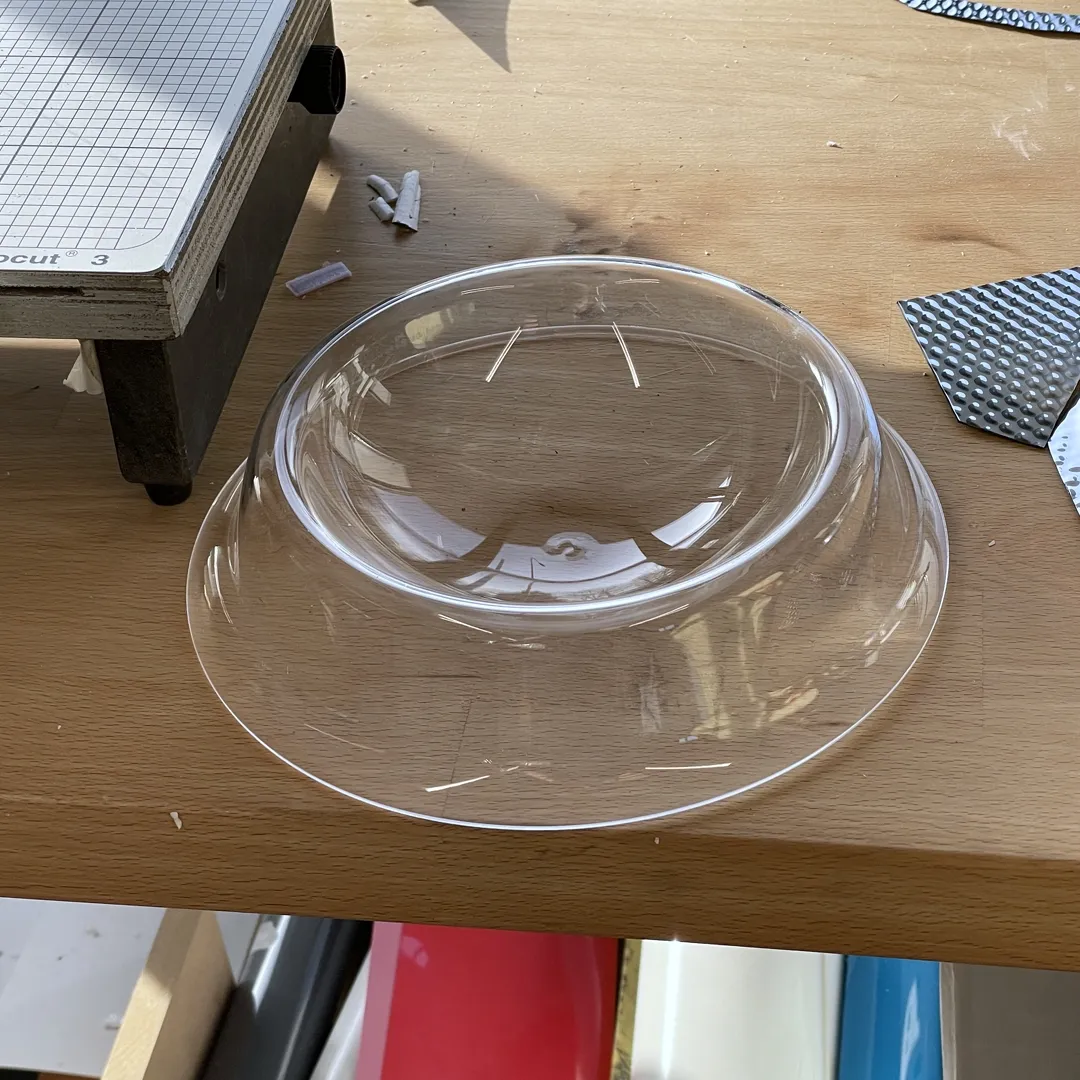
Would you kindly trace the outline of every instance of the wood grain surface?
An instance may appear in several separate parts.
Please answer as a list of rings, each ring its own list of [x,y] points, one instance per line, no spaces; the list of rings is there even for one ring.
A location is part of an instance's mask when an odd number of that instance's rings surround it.
[[[351,91],[190,502],[159,509],[117,476],[104,404],[61,387],[73,350],[53,344],[7,343],[0,354],[0,681],[0,892],[14,895],[501,926],[1080,968],[1080,667],[1073,661],[1080,618],[1080,524],[1046,454],[982,435],[955,423],[896,307],[897,299],[1080,263],[1076,207],[1080,42],[939,19],[890,0],[726,0],[706,4],[581,0],[375,0],[337,4],[338,33],[350,62]],[[229,718],[202,678],[185,629],[183,573],[197,526],[216,490],[243,457],[263,405],[290,367],[337,324],[378,299],[448,270],[519,256],[602,250],[668,258],[721,271],[799,308],[852,358],[877,408],[912,443],[938,486],[952,533],[953,577],[939,629],[909,681],[853,739],[789,779],[732,803],[655,826],[559,835],[478,832],[398,819],[334,796],[272,759]],[[413,166],[423,172],[424,204],[419,234],[398,236],[367,211],[366,172],[395,176]],[[279,282],[336,258],[352,267],[352,280],[297,301]]]
[[[114,1044],[102,1074],[102,1080],[196,1080],[233,989],[233,978],[215,912],[170,910],[165,913],[144,968],[134,988]]]

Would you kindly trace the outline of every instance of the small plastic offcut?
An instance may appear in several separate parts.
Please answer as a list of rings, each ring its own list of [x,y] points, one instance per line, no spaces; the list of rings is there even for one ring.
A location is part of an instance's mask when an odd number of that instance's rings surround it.
[[[286,282],[286,287],[294,296],[301,297],[335,282],[352,277],[351,272],[345,264],[339,261],[327,264],[313,271]]]
[[[414,231],[418,230],[421,197],[420,178],[419,171],[411,170],[403,176],[402,187],[397,202],[393,218],[393,223]]]
[[[392,220],[394,213],[393,209],[383,197],[379,196],[369,201],[369,207],[376,216],[383,222],[388,222]]]
[[[398,193],[391,183],[382,177],[376,174],[372,174],[365,178],[367,186],[373,190],[391,206],[397,201]]]

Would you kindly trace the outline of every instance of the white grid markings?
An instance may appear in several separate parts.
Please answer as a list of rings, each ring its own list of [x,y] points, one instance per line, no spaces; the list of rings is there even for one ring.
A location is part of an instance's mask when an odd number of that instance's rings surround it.
[[[0,5],[0,247],[126,249],[145,243],[162,233],[274,0],[4,0]]]

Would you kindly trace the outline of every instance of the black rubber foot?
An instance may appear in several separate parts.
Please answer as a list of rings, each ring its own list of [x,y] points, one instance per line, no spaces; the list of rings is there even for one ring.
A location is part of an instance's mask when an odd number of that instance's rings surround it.
[[[337,115],[344,106],[346,93],[346,70],[343,52],[335,45],[312,45],[308,50],[288,101],[299,103],[310,113],[316,115]]]
[[[145,490],[151,501],[158,505],[165,506],[177,505],[186,501],[191,494],[193,489],[192,483],[178,485],[160,484],[145,484]]]

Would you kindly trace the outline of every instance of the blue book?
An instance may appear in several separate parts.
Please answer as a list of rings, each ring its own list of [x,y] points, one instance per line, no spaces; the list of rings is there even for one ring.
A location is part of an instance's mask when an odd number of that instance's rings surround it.
[[[846,958],[840,1034],[838,1080],[942,1080],[942,1062],[939,987],[939,964],[934,962],[855,956]]]

